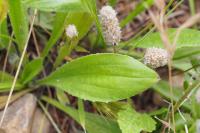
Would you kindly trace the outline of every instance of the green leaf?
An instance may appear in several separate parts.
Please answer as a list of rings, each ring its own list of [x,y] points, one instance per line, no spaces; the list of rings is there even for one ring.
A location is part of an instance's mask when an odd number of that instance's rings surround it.
[[[27,7],[36,8],[42,11],[46,11],[50,12],[54,11],[58,12],[62,12],[77,11],[86,11],[86,9],[83,5],[83,4],[82,0],[25,0],[23,1],[24,3]]]
[[[9,92],[12,86],[13,80],[12,82],[10,81],[6,81],[4,82],[0,82],[0,92]],[[14,88],[15,92],[17,90],[21,90],[23,87],[23,85],[18,82],[15,84],[15,90]]]
[[[200,54],[200,42],[199,44],[199,48],[198,46],[196,47],[184,47],[176,50],[175,54],[173,58],[175,60],[177,60],[188,57],[195,55]]]
[[[62,62],[64,58],[65,57],[70,55],[72,50],[73,50],[73,48],[72,44],[66,45],[68,44],[63,44],[65,45],[60,46],[58,50],[58,54],[59,52],[58,56],[57,56],[55,61],[53,65],[55,69],[56,68],[62,63]]]
[[[85,112],[85,126],[88,133],[121,133],[121,132],[116,122],[112,120],[108,119],[105,117],[100,116],[95,114]],[[75,109],[71,107],[63,105],[56,101],[47,97],[42,97],[42,101],[43,100],[49,103],[57,108],[61,110],[67,114],[75,120],[81,125],[78,113],[78,110]]]
[[[13,81],[14,77],[8,73],[1,71],[0,72],[0,82],[11,81]]]
[[[9,36],[8,31],[7,25],[7,21],[5,18],[4,21],[3,20],[0,24],[0,34],[2,35]],[[0,37],[0,49],[3,48],[4,48],[8,45],[9,41],[9,39],[7,38]]]
[[[63,90],[57,89],[56,92],[57,98],[61,104],[65,105],[70,103],[68,96],[67,96]]]
[[[180,70],[185,71],[188,69],[192,68],[192,66],[191,62],[189,58],[183,58],[185,59],[175,60],[173,62],[173,67]],[[191,70],[189,71],[193,71],[195,70]]]
[[[84,104],[83,100],[79,99],[78,100],[78,112],[79,116],[80,124],[83,128],[85,131],[85,115]]]
[[[25,43],[28,33],[28,22],[26,17],[26,13],[23,6],[22,5],[21,0],[8,0],[9,15],[11,22],[12,27],[14,32],[14,34],[18,43],[19,50],[22,51],[23,47],[24,47]]]
[[[177,41],[176,46],[177,49],[185,47],[199,47],[200,45],[200,31],[192,29],[183,29]],[[160,37],[160,33],[156,32],[155,33],[151,33],[149,34],[145,37],[141,39],[140,38],[137,44],[137,47],[145,48],[154,47],[159,47],[163,48],[164,46],[162,41]],[[177,29],[169,29],[168,32],[169,37],[171,41],[172,42],[173,42]]]
[[[86,100],[106,102],[114,101],[124,99],[140,93],[145,90],[152,85],[158,81],[158,75],[152,70],[133,58],[125,55],[115,54],[108,54],[95,54],[83,57],[72,61],[66,64],[59,68],[49,76],[44,79],[39,81],[39,85],[49,85],[64,90],[73,95]]]
[[[53,28],[53,30],[51,36],[44,49],[42,53],[42,57],[46,57],[48,54],[50,50],[60,37],[62,34],[65,27],[65,22],[67,14],[68,13],[57,13],[55,17]]]
[[[36,59],[35,59],[30,62],[29,63],[25,65],[24,69],[20,78],[20,81],[24,84],[28,83],[30,81],[42,70],[43,66],[42,61],[44,61],[40,58]]]
[[[122,133],[140,133],[142,131],[153,132],[151,131],[155,130],[155,127],[156,123],[151,117],[146,114],[142,114],[138,113],[132,108],[130,106],[126,106],[126,109],[122,110],[118,112],[118,120],[117,120],[121,130],[122,130]]]
[[[89,51],[85,48],[81,46],[80,47],[79,45],[75,47],[75,51],[77,52],[90,53],[90,51]]]
[[[120,26],[123,27],[128,23],[134,19],[135,17],[146,9],[145,5],[146,7],[146,5],[149,6],[153,5],[154,1],[155,0],[145,0],[141,1],[138,5],[136,5],[135,9],[133,9],[133,11],[129,13],[129,15],[124,19],[120,22]]]
[[[149,113],[150,116],[153,116],[158,115],[156,116],[160,115],[165,114],[168,112],[168,108],[164,107],[161,108],[156,110]]]
[[[0,92],[6,92],[10,91],[10,89],[12,85],[14,78],[13,76],[5,72],[1,71],[0,72]],[[21,84],[17,81],[16,85],[15,86],[15,90],[19,90],[19,89],[23,88],[23,85]]]

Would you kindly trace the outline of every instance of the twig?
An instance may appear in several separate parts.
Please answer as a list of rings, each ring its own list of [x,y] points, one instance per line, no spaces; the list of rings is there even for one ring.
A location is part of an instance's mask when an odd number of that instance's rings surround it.
[[[46,115],[52,124],[54,128],[57,132],[58,133],[62,133],[56,124],[53,119],[44,106],[39,100],[38,102],[39,104]]]
[[[9,95],[7,100],[6,105],[4,109],[3,114],[1,118],[0,124],[0,128],[2,126],[5,115],[9,104],[11,99],[12,94],[14,90],[17,79],[19,75],[19,74],[22,64],[26,51],[28,44],[31,33],[33,27],[34,21],[37,13],[37,9],[36,11],[35,9],[34,14],[30,28],[28,36],[23,50],[20,60],[15,76],[13,81],[12,86],[10,90]]]
[[[40,58],[40,51],[38,45],[39,47],[37,40],[34,29],[32,29],[32,32],[34,43],[36,50],[37,53]]]

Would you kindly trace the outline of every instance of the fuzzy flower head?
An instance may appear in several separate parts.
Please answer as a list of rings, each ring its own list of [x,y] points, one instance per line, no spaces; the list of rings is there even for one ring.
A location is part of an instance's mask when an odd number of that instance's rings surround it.
[[[75,25],[71,24],[67,26],[69,27],[66,28],[66,35],[71,39],[78,36],[78,32]]]
[[[110,6],[103,6],[100,11],[99,18],[100,18],[100,22],[102,26],[103,33],[105,40],[108,44],[116,45],[120,42],[121,38],[121,30],[119,26],[119,22],[116,16],[117,14],[115,10]]]
[[[159,48],[147,48],[146,52],[144,56],[144,63],[149,66],[153,68],[156,68],[164,66],[168,63],[168,59],[169,55],[167,51],[165,49]]]
[[[200,89],[198,89],[195,96],[196,98],[197,103],[200,103]]]

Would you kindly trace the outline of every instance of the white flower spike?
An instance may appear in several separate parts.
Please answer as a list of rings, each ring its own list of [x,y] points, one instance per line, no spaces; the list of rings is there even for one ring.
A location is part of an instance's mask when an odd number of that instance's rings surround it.
[[[109,44],[116,45],[120,42],[121,38],[121,30],[119,24],[119,22],[116,16],[117,14],[115,10],[110,6],[103,6],[100,11],[100,15],[99,16],[102,27],[102,30],[104,35],[105,41]]]
[[[156,48],[152,47],[154,48],[147,48],[146,52],[144,56],[144,64],[145,64],[153,68],[156,68],[164,66],[168,63],[168,59],[169,55],[167,51],[164,49],[160,48]]]
[[[66,35],[71,39],[78,36],[78,32],[75,25],[71,24],[67,26],[69,27],[66,28]]]

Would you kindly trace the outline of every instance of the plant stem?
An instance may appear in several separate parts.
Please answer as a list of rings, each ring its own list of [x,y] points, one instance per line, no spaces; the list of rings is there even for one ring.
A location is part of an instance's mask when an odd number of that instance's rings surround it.
[[[174,0],[170,0],[168,4],[167,5],[164,10],[166,11],[168,8],[169,10],[169,8],[173,3]]]
[[[189,0],[190,11],[192,16],[196,15],[195,14],[195,5],[194,0]]]

